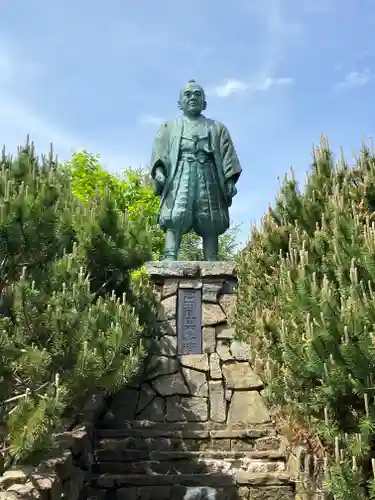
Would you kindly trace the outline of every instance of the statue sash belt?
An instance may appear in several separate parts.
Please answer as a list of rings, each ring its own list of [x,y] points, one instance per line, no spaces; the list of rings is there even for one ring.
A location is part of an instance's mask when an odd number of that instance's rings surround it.
[[[214,162],[214,158],[212,154],[209,154],[204,151],[199,151],[195,153],[184,153],[184,152],[179,155],[179,160],[181,161],[185,161],[189,163],[198,163],[202,165],[207,164],[213,164]]]

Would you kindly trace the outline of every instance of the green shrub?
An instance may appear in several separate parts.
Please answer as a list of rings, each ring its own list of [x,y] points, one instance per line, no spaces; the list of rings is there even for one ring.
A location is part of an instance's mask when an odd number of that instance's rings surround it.
[[[322,140],[321,148],[314,150],[312,167],[304,190],[300,190],[294,178],[285,179],[275,204],[264,218],[259,229],[254,227],[249,245],[241,254],[238,264],[239,281],[237,313],[235,323],[238,334],[252,344],[252,362],[267,383],[267,397],[281,415],[288,416],[291,423],[308,435],[312,444],[320,446],[329,459],[331,473],[326,486],[337,500],[373,498],[375,492],[371,460],[374,456],[375,410],[375,212],[375,152],[364,147],[351,168],[342,157],[336,164],[326,141]]]
[[[35,461],[37,454],[53,444],[53,430],[65,414],[82,405],[87,396],[99,390],[114,391],[132,378],[140,368],[144,353],[140,340],[142,328],[152,321],[154,309],[150,285],[142,273],[132,282],[131,273],[152,257],[152,236],[140,214],[131,218],[119,210],[115,199],[104,189],[100,196],[82,201],[73,194],[69,172],[55,163],[52,154],[38,161],[32,145],[27,144],[14,159],[3,155],[0,161],[0,425],[9,463]]]

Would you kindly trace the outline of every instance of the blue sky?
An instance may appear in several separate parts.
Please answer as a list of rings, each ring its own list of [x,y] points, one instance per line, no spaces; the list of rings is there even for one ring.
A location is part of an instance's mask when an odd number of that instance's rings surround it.
[[[179,90],[188,79],[194,78],[206,88],[208,101],[207,116],[218,119],[228,126],[244,169],[231,213],[234,222],[242,224],[242,239],[248,236],[251,221],[258,221],[277,194],[277,177],[285,174],[292,165],[301,181],[309,166],[312,143],[318,143],[322,133],[327,134],[335,151],[342,145],[348,158],[360,148],[362,137],[370,137],[374,131],[375,39],[375,2],[371,0],[217,0],[162,0],[149,2],[73,0],[9,1],[3,10],[0,34],[0,140],[13,152],[29,131],[39,152],[47,151],[52,141],[60,159],[68,159],[72,151],[83,148],[101,155],[104,163],[112,171],[147,164],[158,123],[178,115],[177,102]]]

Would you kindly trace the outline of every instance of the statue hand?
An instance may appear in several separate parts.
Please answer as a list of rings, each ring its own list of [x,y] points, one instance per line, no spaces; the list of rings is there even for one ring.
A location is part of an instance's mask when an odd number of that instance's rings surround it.
[[[155,175],[155,179],[159,184],[164,185],[166,177],[165,176],[163,172],[159,169],[157,169]]]
[[[166,178],[162,170],[158,168],[159,169],[156,169],[154,178],[155,184],[154,191],[156,195],[160,196],[163,192]]]
[[[229,206],[230,206],[232,202],[232,198],[237,194],[237,190],[235,186],[235,184],[230,178],[226,183],[226,192],[228,200],[230,204]]]

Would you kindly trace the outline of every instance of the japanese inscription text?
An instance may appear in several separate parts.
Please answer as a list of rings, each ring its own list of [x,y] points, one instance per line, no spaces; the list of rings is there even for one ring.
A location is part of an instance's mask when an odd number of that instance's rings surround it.
[[[178,345],[178,352],[180,355],[191,354],[202,354],[202,306],[201,289],[180,289],[178,296],[178,319],[177,323]]]

